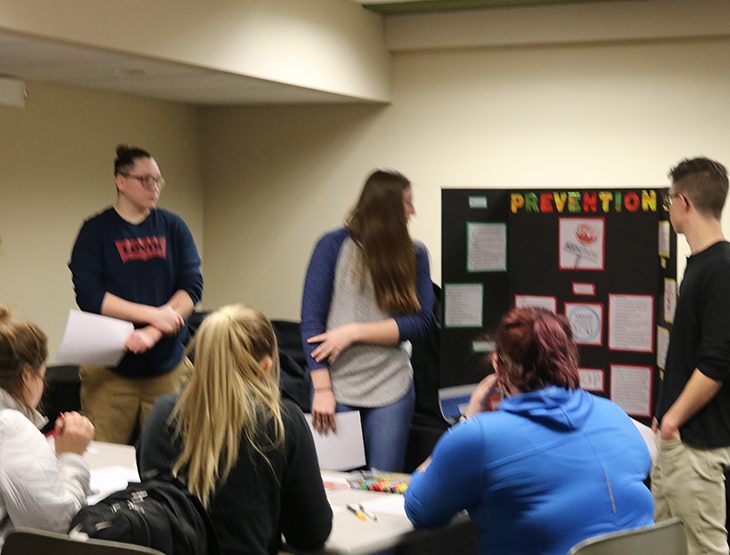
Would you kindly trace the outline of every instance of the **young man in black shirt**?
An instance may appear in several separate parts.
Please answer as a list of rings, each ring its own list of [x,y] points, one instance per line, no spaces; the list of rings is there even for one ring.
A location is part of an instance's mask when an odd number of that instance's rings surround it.
[[[725,385],[730,376],[730,245],[724,237],[720,220],[728,190],[728,177],[724,166],[705,157],[683,161],[669,173],[672,183],[666,200],[669,207],[671,223],[676,232],[684,235],[691,250],[682,282],[667,354],[666,367],[656,411],[658,453],[651,479],[655,503],[655,522],[674,516],[684,520],[690,554],[728,554],[724,473],[730,462],[730,388]]]

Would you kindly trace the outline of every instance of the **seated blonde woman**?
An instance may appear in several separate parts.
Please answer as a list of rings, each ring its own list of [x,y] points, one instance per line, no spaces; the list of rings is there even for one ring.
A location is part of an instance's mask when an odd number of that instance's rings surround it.
[[[163,397],[154,407],[143,431],[139,453],[140,471],[156,470],[175,473],[186,479],[190,491],[199,497],[208,510],[217,532],[222,554],[274,554],[279,550],[282,533],[289,545],[301,549],[315,549],[323,545],[331,530],[332,513],[325,495],[311,433],[301,411],[293,402],[280,398],[278,382],[279,367],[276,337],[270,322],[262,313],[242,305],[230,305],[206,317],[194,338],[195,368],[190,382],[180,395]]]
[[[58,532],[66,532],[73,517],[85,503],[89,488],[89,470],[81,456],[94,435],[94,429],[89,420],[77,413],[64,413],[57,421],[58,433],[55,439],[55,452],[39,429],[47,422],[36,410],[44,391],[45,361],[47,354],[47,337],[37,326],[31,323],[12,319],[6,308],[0,306],[0,547],[10,527],[29,527]]]

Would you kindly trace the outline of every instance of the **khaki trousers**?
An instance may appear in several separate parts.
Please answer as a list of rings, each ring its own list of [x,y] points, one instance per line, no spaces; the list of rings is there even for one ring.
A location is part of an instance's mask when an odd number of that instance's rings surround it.
[[[81,384],[80,395],[82,411],[91,420],[95,427],[95,440],[125,444],[132,443],[140,431],[149,412],[158,398],[168,393],[179,391],[181,384],[187,380],[193,366],[187,358],[183,358],[180,364],[171,371],[163,375],[146,378],[130,378],[122,376],[104,367],[82,366],[80,370]]]
[[[727,539],[726,520],[725,469],[730,463],[730,448],[706,449],[695,449],[683,443],[679,439],[665,441],[657,438],[657,456],[651,476],[652,491],[655,501],[654,521],[658,522],[671,517],[680,517],[684,523],[687,539],[689,555],[727,555],[729,551]]]

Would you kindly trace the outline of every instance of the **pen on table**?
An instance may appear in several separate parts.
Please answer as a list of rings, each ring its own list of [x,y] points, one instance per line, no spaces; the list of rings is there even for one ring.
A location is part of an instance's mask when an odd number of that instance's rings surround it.
[[[352,504],[347,504],[347,509],[356,515],[360,520],[364,521],[368,520],[364,513],[360,511],[358,507]]]
[[[59,414],[56,420],[55,427],[45,434],[45,437],[48,438],[57,436],[61,434],[63,430],[63,414]]]
[[[361,512],[367,517],[374,521],[377,521],[377,516],[373,513],[368,510],[360,503],[358,506]]]

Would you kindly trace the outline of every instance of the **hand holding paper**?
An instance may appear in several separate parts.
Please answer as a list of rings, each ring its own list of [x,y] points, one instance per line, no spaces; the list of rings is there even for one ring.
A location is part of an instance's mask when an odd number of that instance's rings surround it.
[[[118,365],[125,353],[125,343],[135,330],[132,323],[100,315],[88,313],[77,310],[70,310],[65,333],[57,357],[57,362],[63,363],[114,367]]]

